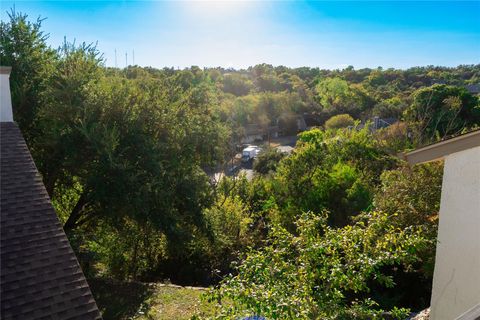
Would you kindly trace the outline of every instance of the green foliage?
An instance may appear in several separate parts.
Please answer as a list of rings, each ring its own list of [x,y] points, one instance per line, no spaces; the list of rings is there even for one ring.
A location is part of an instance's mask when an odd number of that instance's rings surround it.
[[[318,95],[320,103],[325,109],[327,112],[334,113],[349,113],[356,116],[362,111],[362,107],[366,106],[368,98],[365,94],[363,90],[355,86],[351,86],[348,82],[339,78],[325,78],[316,85],[315,89]]]
[[[346,128],[350,126],[353,127],[355,123],[354,119],[348,114],[341,114],[332,117],[325,122],[325,128],[328,129],[333,129]]]
[[[413,169],[405,165],[397,169],[384,172],[381,177],[382,183],[380,188],[375,196],[374,204],[377,209],[395,216],[395,221],[399,227],[406,227],[412,225],[429,225],[436,220],[438,215],[442,181],[443,167],[442,163],[432,163],[414,166]]]
[[[245,242],[244,238],[248,236],[247,232],[251,220],[248,216],[248,212],[246,207],[242,200],[238,197],[225,197],[221,202],[205,211],[206,218],[212,230],[216,235],[214,239],[218,242],[219,246],[215,246],[220,250],[224,247],[232,247],[236,245],[241,245]]]
[[[259,315],[272,319],[382,319],[383,312],[376,302],[364,296],[369,290],[369,282],[374,281],[385,287],[396,286],[392,279],[381,271],[386,266],[403,266],[407,269],[420,258],[416,254],[430,242],[423,237],[419,228],[398,229],[390,225],[388,216],[380,213],[371,213],[355,224],[341,229],[332,229],[326,225],[326,215],[304,214],[298,222],[298,235],[292,234],[280,227],[273,228],[267,245],[261,249],[248,252],[245,258],[237,268],[237,275],[227,276],[217,288],[210,292],[209,300],[218,304],[217,319],[235,319],[240,316]],[[407,315],[406,310],[396,310],[394,318],[401,319]]]
[[[398,97],[394,97],[389,99],[386,99],[376,104],[372,110],[372,114],[379,117],[384,118],[393,118],[400,119],[403,113],[407,106],[405,102]]]
[[[397,154],[404,151],[412,148],[414,144],[411,138],[409,129],[407,123],[399,121],[388,127],[378,130],[373,134],[374,138],[378,140],[378,144],[383,146],[384,149],[391,154]]]
[[[202,210],[211,200],[207,176],[200,170],[200,166],[211,164],[216,159],[223,158],[223,141],[228,138],[224,127],[214,121],[208,87],[194,88],[180,98],[165,95],[162,89],[169,86],[156,81],[130,81],[102,76],[95,53],[90,47],[67,47],[55,77],[55,86],[50,87],[51,102],[43,108],[41,113],[42,135],[38,159],[48,190],[63,189],[73,186],[73,179],[81,185],[82,192],[65,225],[66,230],[76,228],[91,219],[108,219],[113,222],[120,221],[126,216],[144,221],[150,221],[170,234],[175,232],[170,225],[177,219],[198,225]]]
[[[246,78],[238,74],[234,73],[235,74],[226,74],[223,79],[223,90],[224,92],[233,94],[237,96],[242,96],[248,94],[252,90],[253,86],[252,82]]]
[[[35,119],[45,97],[44,92],[49,85],[49,80],[55,69],[55,65],[56,53],[47,44],[48,35],[41,30],[43,20],[39,18],[35,22],[30,22],[27,15],[12,10],[8,13],[9,21],[0,21],[0,59],[2,66],[11,66],[12,68],[10,79],[14,117],[30,146],[35,135]]]
[[[199,68],[168,79],[160,77],[148,77],[149,73],[129,70],[127,79],[116,73],[106,73],[103,67],[101,55],[94,46],[84,44],[76,45],[65,42],[56,52],[46,46],[45,37],[40,31],[40,22],[28,23],[24,15],[12,13],[10,23],[2,23],[2,61],[13,64],[12,82],[14,95],[14,106],[23,130],[36,133],[32,149],[34,157],[66,231],[77,239],[75,248],[79,251],[86,250],[94,253],[94,260],[106,267],[108,273],[118,278],[141,277],[156,267],[165,250],[169,256],[181,254],[189,243],[194,229],[204,230],[203,209],[213,204],[212,189],[209,179],[202,168],[213,165],[224,159],[229,137],[228,128],[219,121],[216,113],[217,99],[216,89]],[[169,237],[160,248],[154,245],[157,237]],[[22,109],[23,100],[33,109]],[[150,237],[142,238],[147,227]],[[92,239],[91,230],[96,230],[96,237]],[[134,240],[124,234],[137,235]]]
[[[52,203],[59,218],[63,225],[67,221],[75,205],[78,201],[82,192],[82,185],[74,178],[69,185],[64,187],[62,186],[55,188],[55,193],[52,199]]]
[[[381,173],[385,168],[392,167],[395,162],[372,137],[367,128],[359,131],[355,130],[331,131],[311,130],[300,135],[295,153],[281,162],[275,178],[279,182],[274,185],[276,202],[282,210],[278,213],[284,217],[280,220],[293,222],[298,212],[307,211],[320,212],[325,209],[331,212],[330,223],[337,226],[342,226],[348,223],[349,217],[369,208],[371,204],[374,185],[379,179]]]
[[[319,96],[321,104],[328,109],[333,109],[341,107],[355,103],[354,95],[351,89],[348,84],[348,82],[339,78],[327,78],[318,83],[316,90]]]
[[[275,172],[277,166],[280,161],[284,156],[278,149],[274,148],[268,148],[270,149],[263,150],[260,154],[255,160],[253,165],[253,169],[257,172],[265,175],[271,172]]]
[[[410,226],[421,226],[425,231],[425,236],[432,240],[436,239],[438,218],[440,203],[443,169],[442,163],[432,163],[428,164],[418,165],[412,168],[404,166],[394,170],[384,172],[381,177],[382,182],[380,187],[374,198],[374,205],[376,209],[388,213],[391,218],[390,223],[399,228],[406,228]],[[433,241],[431,246],[425,248],[425,250],[422,254],[422,262],[419,268],[425,278],[432,279],[435,256],[435,244]]]
[[[149,274],[153,268],[166,261],[168,256],[167,247],[167,239],[165,235],[161,233],[151,224],[146,224],[141,225],[133,220],[125,219],[124,223],[115,228],[103,222],[95,231],[95,235],[91,236],[86,232],[77,230],[71,233],[83,238],[80,246],[77,250],[91,253],[88,269],[94,269],[96,275],[120,280],[143,279],[150,279]],[[81,268],[85,269],[85,265]]]
[[[209,257],[210,269],[215,270],[220,270],[224,272],[229,269],[231,261],[236,260],[238,254],[246,248],[253,241],[252,237],[254,234],[252,230],[253,219],[249,215],[248,206],[243,202],[239,196],[226,197],[221,197],[215,205],[204,211],[205,219],[211,231],[211,241],[204,246],[205,254]]]
[[[413,103],[404,113],[405,117],[412,125],[415,130],[416,138],[421,143],[430,142],[440,138],[445,138],[446,136],[461,132],[464,129],[480,124],[480,110],[478,98],[471,95],[465,88],[443,85],[434,85],[430,87],[419,89],[413,93]]]

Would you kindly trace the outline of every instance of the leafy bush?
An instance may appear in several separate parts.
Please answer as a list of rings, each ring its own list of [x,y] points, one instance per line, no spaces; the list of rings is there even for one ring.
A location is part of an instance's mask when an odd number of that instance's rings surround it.
[[[280,161],[284,156],[278,149],[274,148],[270,148],[261,152],[255,160],[253,165],[253,169],[257,172],[264,175],[275,171]]]
[[[376,139],[378,139],[380,145],[382,145],[388,152],[392,154],[396,154],[403,151],[407,149],[411,149],[413,145],[411,140],[409,137],[409,131],[406,123],[399,121],[388,127],[376,131],[374,135]]]
[[[384,100],[375,105],[373,109],[372,108],[372,113],[374,116],[378,116],[382,118],[395,118],[399,119],[402,115],[403,112],[407,107],[406,103],[396,96],[395,98],[392,98]]]
[[[218,287],[209,293],[208,299],[217,303],[218,311],[216,319],[236,319],[241,316],[260,315],[270,319],[381,319],[384,314],[377,302],[369,297],[369,286],[371,280],[387,288],[395,286],[393,278],[381,272],[385,266],[403,266],[406,270],[419,259],[417,253],[432,242],[422,236],[422,229],[412,227],[401,230],[390,225],[388,215],[374,212],[363,216],[356,224],[339,229],[332,229],[326,224],[327,214],[316,215],[304,213],[297,223],[298,236],[278,226],[273,228],[266,246],[258,250],[251,250],[237,267],[238,274],[227,276]],[[406,310],[394,308],[391,315],[399,319],[406,316]]]
[[[93,230],[87,232],[83,229],[78,229],[69,233],[69,239],[78,256],[84,272],[90,277],[97,276],[106,277],[118,280],[152,280],[151,270],[167,260],[168,256],[167,247],[167,237],[149,224],[142,224],[130,219],[126,219],[122,225],[113,226],[103,223]]]
[[[223,91],[237,96],[241,96],[245,95],[249,93],[253,86],[252,82],[246,78],[240,75],[236,74],[226,74],[223,79]]]
[[[330,223],[336,226],[343,226],[349,222],[349,218],[370,207],[375,186],[380,180],[380,175],[383,170],[394,167],[396,160],[386,153],[366,128],[359,131],[355,130],[324,131],[318,130],[311,130],[300,134],[295,153],[283,160],[278,168],[273,180],[273,190],[276,202],[280,209],[279,213],[286,225],[294,223],[300,212],[305,211],[319,212],[325,209],[331,212]]]
[[[412,94],[413,103],[405,110],[404,115],[405,119],[410,122],[419,143],[428,143],[462,131],[462,130],[480,124],[480,111],[478,98],[469,93],[465,88],[445,85],[433,85],[433,86],[419,89]]]
[[[376,209],[396,216],[394,222],[400,227],[405,227],[413,225],[421,225],[436,226],[435,222],[438,218],[443,172],[443,163],[429,163],[427,164],[417,165],[411,168],[406,165],[394,170],[386,171],[381,175],[382,184],[375,196],[374,203]]]
[[[390,224],[400,228],[406,228],[410,226],[421,226],[425,231],[425,236],[435,241],[437,235],[438,217],[440,206],[440,201],[443,171],[443,163],[429,163],[427,164],[417,165],[412,168],[404,166],[394,170],[384,172],[381,177],[382,182],[380,187],[374,198],[374,205],[376,209],[388,213],[391,217]],[[428,279],[433,278],[433,271],[435,256],[435,242],[422,253],[422,262],[419,268],[422,274]]]
[[[348,114],[341,114],[332,117],[325,122],[325,128],[328,129],[333,129],[346,128],[350,126],[353,126],[355,123],[354,119]]]
[[[204,211],[205,219],[211,231],[211,239],[206,248],[205,252],[210,258],[210,269],[214,270],[218,269],[223,272],[227,271],[230,266],[230,262],[237,259],[239,252],[245,249],[252,242],[250,229],[253,221],[249,216],[248,208],[243,202],[239,196],[227,197],[221,197],[215,205]]]

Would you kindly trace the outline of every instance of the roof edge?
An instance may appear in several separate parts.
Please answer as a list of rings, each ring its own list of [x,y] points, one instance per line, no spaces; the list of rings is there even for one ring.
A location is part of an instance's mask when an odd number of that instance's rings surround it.
[[[468,149],[480,146],[480,130],[476,130],[471,132],[426,146],[416,150],[404,154],[403,157],[411,165],[439,160],[444,158],[445,156]]]
[[[7,66],[0,66],[0,74],[6,74],[10,75],[12,68],[13,67]]]

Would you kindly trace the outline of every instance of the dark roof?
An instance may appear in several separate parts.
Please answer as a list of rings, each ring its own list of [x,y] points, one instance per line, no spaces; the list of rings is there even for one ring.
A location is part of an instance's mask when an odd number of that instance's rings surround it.
[[[0,153],[1,161],[0,181],[1,242],[0,246],[1,258],[1,320],[13,319],[102,319],[88,285],[77,260],[53,208],[43,183],[20,131],[14,122],[1,122],[0,127]]]
[[[466,88],[470,93],[475,94],[480,93],[480,84],[469,84],[471,85],[467,85]]]
[[[380,129],[386,128],[398,121],[396,118],[385,118],[375,117],[373,122],[374,128],[375,130]]]

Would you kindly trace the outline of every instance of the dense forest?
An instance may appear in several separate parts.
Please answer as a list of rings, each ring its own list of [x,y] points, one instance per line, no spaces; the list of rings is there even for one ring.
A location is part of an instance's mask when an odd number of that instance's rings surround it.
[[[25,15],[11,11],[9,20],[0,24],[0,65],[12,66],[11,83],[14,118],[22,130],[53,204],[87,277],[150,282],[170,281],[177,284],[211,286],[204,299],[215,305],[214,319],[235,319],[239,316],[261,315],[271,319],[366,319],[386,317],[404,319],[409,310],[417,311],[429,306],[435,252],[437,223],[443,164],[434,163],[409,167],[398,154],[480,126],[480,99],[475,89],[480,82],[480,65],[464,65],[453,68],[429,66],[406,69],[358,69],[326,70],[311,67],[293,68],[263,64],[240,70],[195,67],[183,69],[130,66],[122,69],[108,67],[95,45],[65,41],[58,49],[49,46],[40,20],[31,20]],[[273,129],[278,136],[294,136],[297,142],[291,155],[267,147],[253,163],[255,174],[251,180],[241,173],[214,180],[210,173],[229,166],[252,126],[269,140]],[[385,128],[374,127],[375,119],[391,119]],[[305,119],[305,128],[298,128],[298,118]]]

